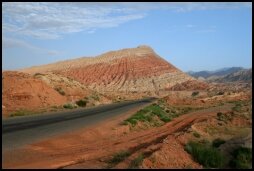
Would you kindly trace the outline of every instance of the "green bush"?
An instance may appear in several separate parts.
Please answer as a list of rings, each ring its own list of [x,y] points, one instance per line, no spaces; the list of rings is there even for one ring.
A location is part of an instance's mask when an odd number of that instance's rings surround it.
[[[162,122],[167,122],[171,121],[171,118],[167,116],[163,116],[159,118],[161,119],[160,120],[164,121]]]
[[[241,111],[241,107],[237,106],[236,106],[231,109],[234,111],[240,112]]]
[[[97,101],[101,100],[100,99],[98,94],[94,94],[90,97]]]
[[[194,91],[192,94],[193,97],[198,95],[200,93],[198,91]]]
[[[191,107],[185,107],[183,108],[182,109],[182,114],[185,114],[193,110],[192,109]]]
[[[221,91],[216,95],[223,95],[225,93]]]
[[[70,109],[72,109],[76,107],[71,104],[66,104],[62,106],[65,108]]]
[[[200,138],[200,134],[196,132],[194,132],[193,135],[198,138]]]
[[[143,154],[140,154],[139,156],[132,161],[131,162],[129,166],[129,168],[138,168],[139,166],[142,162],[144,158]]]
[[[193,156],[194,160],[206,167],[209,168],[219,168],[223,166],[225,161],[223,155],[215,148],[205,144],[201,144],[196,142],[190,142],[185,146],[185,150]]]
[[[19,109],[21,110],[18,110],[10,114],[10,117],[20,116],[29,115],[33,113],[34,112],[23,109]]]
[[[222,139],[218,138],[216,139],[214,139],[212,145],[213,147],[218,148],[220,145],[225,143],[226,142]]]
[[[87,102],[83,100],[78,100],[80,101],[76,101],[76,103],[78,106],[85,107]]]
[[[65,93],[62,89],[61,87],[56,87],[55,90],[58,91],[59,94],[64,95],[65,95]]]
[[[138,121],[145,122],[149,122],[151,126],[160,125],[162,124],[156,124],[155,121],[154,116],[156,115],[163,123],[170,122],[173,118],[177,117],[181,114],[189,111],[193,109],[189,107],[180,108],[182,109],[176,110],[176,109],[172,107],[169,107],[165,104],[162,105],[162,107],[159,105],[155,103],[152,104],[140,110],[133,115],[129,118],[125,120],[124,124],[127,124],[127,122],[131,123],[133,127],[134,126],[136,125]],[[159,102],[164,103],[163,99]]]
[[[219,118],[223,115],[222,112],[218,112],[217,115],[218,119]]]
[[[46,74],[39,73],[35,73],[34,76],[35,77],[39,75],[43,75],[44,76]]]
[[[129,151],[121,151],[119,152],[112,156],[114,157],[107,162],[111,164],[116,164],[122,161],[126,158],[131,154]]]
[[[218,112],[217,115],[217,119],[221,121],[224,121],[225,119],[225,118],[222,112]]]
[[[252,149],[244,147],[240,147],[236,149],[232,152],[233,158],[230,162],[230,166],[233,168],[240,169],[251,169],[252,167]]]

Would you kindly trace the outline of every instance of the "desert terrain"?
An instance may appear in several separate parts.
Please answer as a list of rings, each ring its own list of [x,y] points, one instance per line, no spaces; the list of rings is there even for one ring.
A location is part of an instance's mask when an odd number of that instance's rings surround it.
[[[2,116],[7,119],[40,113],[59,111],[70,111],[74,108],[87,108],[102,105],[153,97],[158,98],[151,103],[141,107],[136,107],[120,116],[115,116],[85,128],[47,138],[12,150],[3,150],[3,168],[194,168],[252,168],[250,157],[252,146],[252,87],[250,71],[234,75],[238,79],[227,79],[230,77],[225,75],[225,81],[218,80],[214,81],[202,79],[197,79],[182,72],[159,56],[149,46],[137,46],[139,47],[113,51],[94,57],[86,57],[35,67],[27,68],[17,71],[4,71],[2,77],[2,110]],[[238,159],[239,155],[243,155],[245,160]]]
[[[243,91],[239,90],[234,93],[224,92],[224,95],[211,95],[206,92],[200,92],[200,94],[193,96],[193,91],[172,91],[170,95],[158,100],[142,110],[134,109],[126,114],[124,117],[116,117],[89,128],[53,138],[33,144],[17,150],[18,157],[7,151],[4,160],[4,167],[9,168],[203,168],[210,167],[214,168],[218,167],[232,168],[229,164],[222,165],[217,165],[213,163],[199,163],[187,152],[186,147],[190,141],[194,141],[204,145],[214,145],[219,138],[223,143],[219,145],[221,146],[214,148],[227,157],[225,163],[229,162],[232,151],[240,146],[252,148],[252,121],[251,88],[247,91]],[[24,156],[21,161],[18,156]],[[36,159],[32,156],[36,154]]]

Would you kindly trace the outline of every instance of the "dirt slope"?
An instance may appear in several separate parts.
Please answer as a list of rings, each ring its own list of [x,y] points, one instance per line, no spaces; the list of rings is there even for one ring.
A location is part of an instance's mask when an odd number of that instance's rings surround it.
[[[14,111],[22,109],[27,109],[32,110],[49,106],[57,105],[61,105],[67,101],[66,97],[61,95],[56,91],[42,81],[38,79],[33,78],[31,75],[19,72],[13,71],[7,71],[2,73],[2,103],[3,113],[5,116],[9,114]]]
[[[98,93],[94,91],[89,89],[79,82],[72,79],[71,78],[62,76],[62,75],[51,72],[47,72],[43,74],[35,74],[34,77],[40,79],[54,89],[55,89],[61,92],[60,93],[64,94],[69,102],[74,102],[78,100],[86,98],[86,99],[88,103],[93,101],[93,103],[98,104],[104,104],[111,103],[111,102],[110,98],[106,97],[101,94],[98,94]],[[94,100],[91,98],[89,98],[94,96],[98,96],[98,100],[96,102],[95,98]]]

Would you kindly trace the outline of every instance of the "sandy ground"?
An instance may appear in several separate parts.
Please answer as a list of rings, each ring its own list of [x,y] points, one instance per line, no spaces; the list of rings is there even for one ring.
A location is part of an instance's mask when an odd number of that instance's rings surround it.
[[[141,168],[182,168],[186,167],[197,168],[201,168],[201,166],[193,161],[189,155],[182,149],[183,143],[179,140],[174,138],[176,133],[182,132],[191,127],[191,125],[197,122],[203,121],[213,116],[215,116],[218,111],[223,112],[229,111],[231,107],[230,105],[224,105],[198,111],[183,115],[162,126],[145,130],[135,131],[130,132],[129,127],[118,124],[139,109],[134,109],[126,114],[124,117],[115,117],[115,118],[86,129],[81,130],[36,143],[14,151],[7,151],[3,153],[3,161],[2,159],[3,168],[106,168],[108,164],[106,162],[112,155],[122,150],[129,150],[132,154],[126,161],[122,162],[115,166],[117,168],[127,168],[130,160],[136,157],[140,152],[144,152],[148,154],[164,153],[164,158],[160,158],[153,164],[150,159],[145,158],[142,164]],[[168,141],[173,142],[167,145]],[[179,154],[182,159],[179,159]]]

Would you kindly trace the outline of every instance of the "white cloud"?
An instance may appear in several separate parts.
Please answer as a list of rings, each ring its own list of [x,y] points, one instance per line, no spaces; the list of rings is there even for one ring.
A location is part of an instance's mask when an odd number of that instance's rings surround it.
[[[23,48],[31,50],[34,52],[42,53],[50,55],[56,55],[60,54],[60,52],[55,50],[49,50],[42,48],[32,45],[25,41],[19,39],[3,37],[2,40],[3,47],[2,45],[2,47],[7,49],[10,48]]]
[[[87,33],[91,34],[95,32],[95,29],[94,29],[87,31]]]
[[[78,2],[74,3],[68,2],[59,3],[53,2],[6,2],[2,3],[3,25],[2,23],[3,30],[3,34],[10,34],[20,36],[27,36],[39,39],[58,39],[64,34],[86,31],[88,33],[92,33],[101,28],[117,27],[119,25],[130,21],[142,19],[147,15],[148,11],[161,9],[162,10],[169,10],[177,12],[187,12],[195,10],[225,9],[237,9],[241,7],[245,7],[252,8],[250,3],[219,3],[209,2],[203,3],[185,2],[145,3],[131,3],[125,2],[113,3],[106,3],[102,2],[98,3]]]
[[[50,50],[46,53],[49,55],[52,55],[53,56],[61,54],[61,52],[54,50]]]
[[[209,29],[198,30],[195,32],[200,33],[207,33],[216,32],[216,30],[211,28],[210,29],[208,28]]]
[[[60,38],[62,34],[86,31],[91,33],[91,29],[92,30],[99,28],[115,27],[123,23],[133,20],[142,19],[146,14],[138,12],[134,13],[130,13],[125,9],[113,8],[109,6],[92,6],[85,3],[3,3],[3,29],[4,33],[12,33],[18,35],[29,36],[40,39],[55,39]]]
[[[6,48],[18,48],[22,47],[23,49],[23,47],[31,49],[35,49],[36,50],[41,49],[28,43],[24,41],[17,39],[3,37],[2,39],[3,47]]]

